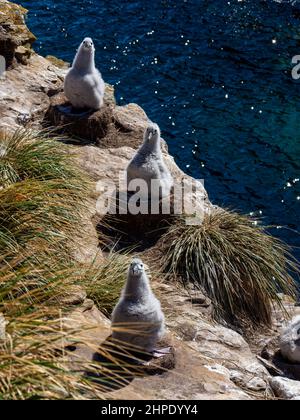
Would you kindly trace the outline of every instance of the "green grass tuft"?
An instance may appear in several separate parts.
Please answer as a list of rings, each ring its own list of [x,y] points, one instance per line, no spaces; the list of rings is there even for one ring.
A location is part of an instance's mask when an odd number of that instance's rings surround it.
[[[53,138],[46,132],[39,133],[22,129],[17,131],[13,134],[5,134],[0,137],[0,254],[4,256],[6,247],[11,247],[13,243],[26,248],[32,247],[37,241],[41,244],[41,239],[47,241],[50,251],[56,246],[61,251],[65,248],[65,244],[70,244],[77,229],[76,223],[80,221],[82,214],[85,210],[85,202],[89,185],[89,181],[75,163],[73,157],[66,146],[60,142],[61,138]]]
[[[9,133],[0,133],[0,188],[28,179],[35,180],[51,181],[55,179],[61,181],[62,188],[68,189],[70,186],[81,189],[82,185],[80,178],[76,172],[81,170],[70,164],[70,152],[68,148],[61,143],[62,138],[58,137],[53,137],[51,132],[45,131],[34,131],[23,129],[18,129],[13,134]]]
[[[272,307],[275,302],[282,307],[281,299],[277,294],[281,292],[295,298],[296,288],[291,272],[299,273],[298,265],[291,255],[291,250],[279,240],[269,235],[263,227],[254,224],[250,218],[232,212],[219,209],[214,209],[210,215],[206,215],[201,226],[187,226],[184,217],[177,218],[176,222],[172,225],[162,239],[162,253],[161,262],[166,273],[181,279],[186,284],[191,283],[205,291],[213,303],[216,317],[225,320],[232,325],[241,326],[251,325],[258,326],[271,324]]]

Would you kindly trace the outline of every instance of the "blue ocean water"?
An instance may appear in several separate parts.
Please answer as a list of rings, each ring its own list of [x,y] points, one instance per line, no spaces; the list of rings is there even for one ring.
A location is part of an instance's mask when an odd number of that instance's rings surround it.
[[[144,108],[151,119],[159,124],[170,149],[180,167],[194,177],[205,180],[205,185],[213,202],[262,217],[265,224],[276,226],[273,232],[294,247],[300,246],[300,83],[292,79],[292,57],[300,53],[300,6],[297,1],[253,0],[160,0],[144,1],[112,0],[21,0],[17,2],[29,9],[28,24],[38,38],[35,48],[43,55],[51,54],[68,61],[72,61],[75,51],[84,36],[93,36],[97,51],[97,65],[106,81],[114,85],[119,103],[136,102]],[[300,252],[296,248],[295,254],[300,259]]]

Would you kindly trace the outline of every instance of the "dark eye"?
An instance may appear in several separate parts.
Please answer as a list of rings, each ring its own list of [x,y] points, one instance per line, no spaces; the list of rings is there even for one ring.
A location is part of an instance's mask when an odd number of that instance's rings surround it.
[[[297,335],[300,335],[300,327],[297,332]]]

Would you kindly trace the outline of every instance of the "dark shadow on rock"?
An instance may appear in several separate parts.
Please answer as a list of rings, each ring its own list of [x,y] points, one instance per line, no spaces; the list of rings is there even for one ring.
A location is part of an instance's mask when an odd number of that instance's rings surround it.
[[[203,295],[196,297],[192,297],[187,300],[194,305],[204,307],[209,307],[211,304],[211,300]]]
[[[153,359],[152,355],[141,352],[129,350],[125,345],[114,343],[111,336],[101,346],[98,352],[93,354],[93,362],[99,365],[99,370],[91,372],[86,372],[86,375],[89,379],[94,381],[108,392],[118,390],[127,386],[135,379],[149,375],[156,375],[161,374],[175,367],[175,354],[174,350],[158,359]]]
[[[57,106],[57,111],[72,118],[76,119],[76,118],[80,119],[84,119],[89,117],[96,111],[92,109],[88,108],[84,108],[80,109],[74,108],[71,104],[67,102],[66,104],[60,105]]]
[[[293,380],[297,380],[300,381],[300,364],[291,363],[285,360],[282,356],[279,350],[278,352],[276,352],[272,360],[272,363],[279,369],[283,372],[283,376]]]
[[[264,365],[272,376],[281,376],[286,377],[290,379],[300,381],[300,364],[290,362],[284,359],[279,349],[279,336],[271,340],[266,344],[261,353],[262,358],[268,362]]]
[[[101,221],[97,227],[101,244],[100,245],[103,251],[110,251],[113,249],[119,252],[123,252],[133,248],[134,252],[143,252],[155,246],[172,222],[174,218],[173,203],[173,197],[170,197],[170,206],[163,207],[167,201],[160,200],[157,213],[152,214],[150,201],[146,201],[145,207],[147,215],[144,211],[137,214],[132,214],[128,207],[129,200],[133,196],[129,193],[118,193],[116,201],[109,212]]]

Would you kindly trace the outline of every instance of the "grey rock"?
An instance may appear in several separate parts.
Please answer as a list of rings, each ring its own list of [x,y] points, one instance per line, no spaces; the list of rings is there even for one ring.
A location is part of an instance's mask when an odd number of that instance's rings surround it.
[[[281,377],[275,377],[270,380],[270,385],[274,392],[277,397],[283,399],[287,400],[296,399],[300,399],[300,381],[295,381],[287,378]]]
[[[260,377],[250,373],[251,372],[231,371],[230,378],[235,384],[243,388],[245,388],[251,391],[253,391],[257,392],[266,390],[268,385],[266,381]]]
[[[280,337],[280,347],[281,353],[284,358],[292,363],[300,363],[300,316],[296,316],[291,320],[283,330]]]

